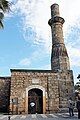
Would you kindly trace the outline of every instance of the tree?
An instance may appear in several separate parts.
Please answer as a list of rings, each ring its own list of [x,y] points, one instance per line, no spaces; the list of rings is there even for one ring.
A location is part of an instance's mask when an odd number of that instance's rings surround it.
[[[80,79],[80,73],[77,78]]]
[[[74,87],[75,89],[75,95],[76,97],[80,95],[80,73],[77,78],[78,79],[79,79],[78,83],[77,81]]]
[[[4,13],[10,10],[10,3],[6,0],[0,0],[0,29],[4,27],[3,22],[4,17]]]
[[[78,89],[80,90],[80,75],[79,73],[77,79],[79,79],[78,83],[77,81],[76,83],[74,87],[75,87],[75,90],[79,90]]]

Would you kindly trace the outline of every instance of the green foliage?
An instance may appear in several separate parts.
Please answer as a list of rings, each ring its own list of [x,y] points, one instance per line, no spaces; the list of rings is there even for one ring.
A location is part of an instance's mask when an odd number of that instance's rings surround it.
[[[0,28],[3,28],[4,27],[2,21],[0,21]]]
[[[10,9],[10,3],[6,0],[0,0],[0,9],[4,12],[11,10]]]
[[[80,73],[77,78],[78,80],[80,77]]]
[[[77,97],[80,93],[80,73],[77,78],[78,79],[79,79],[78,83],[77,81],[74,87],[75,89],[75,94]]]
[[[3,24],[4,13],[9,11],[10,9],[10,3],[6,0],[0,0],[0,29],[4,27]]]

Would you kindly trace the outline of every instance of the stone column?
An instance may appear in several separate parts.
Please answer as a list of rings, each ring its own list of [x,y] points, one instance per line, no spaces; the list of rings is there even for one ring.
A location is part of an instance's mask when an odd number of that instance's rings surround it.
[[[51,18],[48,23],[51,27],[52,33],[52,47],[51,62],[51,69],[54,70],[59,70],[57,69],[64,70],[69,70],[70,69],[69,60],[66,48],[64,43],[63,32],[63,23],[66,21],[61,17],[60,16],[59,9],[59,5],[57,4],[53,4],[51,7]]]

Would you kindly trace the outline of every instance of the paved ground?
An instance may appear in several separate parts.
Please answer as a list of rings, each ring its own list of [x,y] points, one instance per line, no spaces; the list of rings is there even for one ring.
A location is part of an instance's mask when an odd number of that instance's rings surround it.
[[[69,114],[67,113],[59,113],[57,114],[33,114],[29,115],[31,114],[27,115],[10,115],[10,119],[11,120],[77,120],[78,118],[77,117],[77,113],[75,113],[73,117],[69,117]],[[0,120],[5,120],[9,120],[9,119],[8,119],[9,115],[1,115],[0,113]]]

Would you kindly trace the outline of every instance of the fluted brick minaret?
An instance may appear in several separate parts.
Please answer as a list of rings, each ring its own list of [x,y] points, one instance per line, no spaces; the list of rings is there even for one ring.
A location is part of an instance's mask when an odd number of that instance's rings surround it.
[[[52,33],[52,46],[51,61],[51,69],[54,70],[70,70],[70,66],[69,59],[66,48],[64,43],[63,32],[63,23],[66,21],[61,17],[60,16],[59,9],[59,5],[58,4],[54,4],[52,5],[51,6],[51,18],[48,23],[51,27]]]

